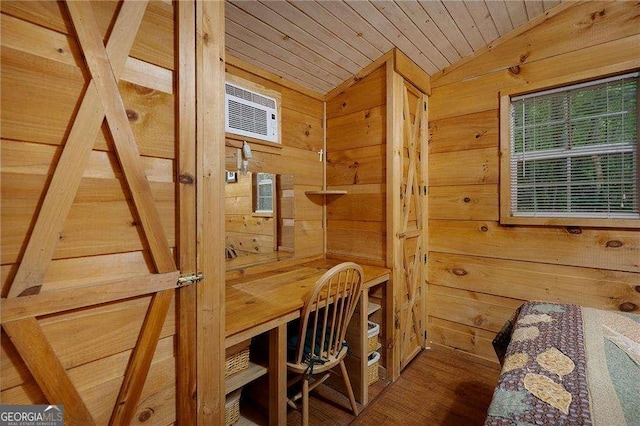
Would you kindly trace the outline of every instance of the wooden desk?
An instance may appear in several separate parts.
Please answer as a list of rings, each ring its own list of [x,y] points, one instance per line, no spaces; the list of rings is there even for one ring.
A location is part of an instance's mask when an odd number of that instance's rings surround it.
[[[245,278],[230,280],[226,283],[226,348],[266,332],[269,332],[269,418],[269,424],[286,424],[286,341],[286,323],[300,316],[300,311],[303,306],[303,299],[318,279],[329,269],[340,262],[329,260],[320,260],[282,267],[271,271],[249,276]],[[364,273],[364,289],[389,280],[390,270],[380,267],[361,265]]]

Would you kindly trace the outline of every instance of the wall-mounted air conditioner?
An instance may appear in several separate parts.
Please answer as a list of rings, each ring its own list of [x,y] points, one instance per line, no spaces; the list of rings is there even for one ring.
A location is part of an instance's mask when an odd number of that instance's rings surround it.
[[[225,120],[226,132],[242,136],[279,143],[277,99],[273,98],[227,82],[225,85]]]

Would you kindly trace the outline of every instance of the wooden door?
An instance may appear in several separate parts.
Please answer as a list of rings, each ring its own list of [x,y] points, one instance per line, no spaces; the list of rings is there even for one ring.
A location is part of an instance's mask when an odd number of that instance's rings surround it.
[[[134,419],[163,425],[177,421],[177,411],[195,413],[193,360],[176,372],[175,339],[179,339],[179,358],[193,359],[195,341],[180,338],[194,327],[193,295],[179,302],[191,304],[186,316],[177,316],[174,302],[177,288],[193,283],[179,279],[176,253],[186,273],[196,272],[195,245],[195,183],[195,137],[185,137],[176,145],[174,134],[176,103],[174,95],[174,6],[165,2],[128,1],[118,2],[2,2],[3,98],[16,99],[10,106],[3,102],[2,157],[3,292],[2,305],[2,349],[2,404],[62,404],[65,408],[65,424],[130,424]],[[186,401],[178,410],[175,402]],[[184,186],[176,192],[177,180]]]
[[[393,261],[394,317],[396,332],[396,348],[401,370],[425,347],[426,335],[425,302],[424,288],[426,284],[426,252],[427,212],[426,208],[427,192],[427,96],[416,89],[395,72],[393,78],[393,103],[394,131],[391,170],[392,196],[393,214],[391,242]]]

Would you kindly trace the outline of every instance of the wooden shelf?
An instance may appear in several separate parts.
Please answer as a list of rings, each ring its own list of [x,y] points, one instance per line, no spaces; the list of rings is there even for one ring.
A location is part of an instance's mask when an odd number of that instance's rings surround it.
[[[367,315],[369,316],[380,309],[381,307],[382,306],[378,304],[373,302],[369,302],[368,304],[368,308]]]
[[[253,420],[243,416],[242,411],[238,423],[237,421],[236,426],[249,426],[258,425],[260,424],[253,421]]]
[[[347,194],[347,190],[320,190],[316,191],[305,191],[306,196],[307,195],[343,195]]]
[[[267,368],[258,364],[250,362],[247,369],[234,374],[226,378],[225,383],[225,393],[228,394],[250,382],[262,376],[267,373]]]

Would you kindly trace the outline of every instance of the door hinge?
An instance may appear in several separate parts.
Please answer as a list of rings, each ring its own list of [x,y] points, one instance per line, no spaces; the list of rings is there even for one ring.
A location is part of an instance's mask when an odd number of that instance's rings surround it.
[[[202,273],[198,273],[198,274],[187,275],[185,276],[179,277],[177,282],[177,286],[180,287],[187,285],[194,284],[198,283],[204,279],[204,277]]]
[[[423,259],[423,263],[426,264],[427,264],[427,254],[424,254]]]

